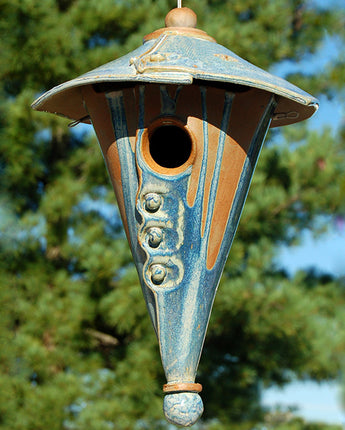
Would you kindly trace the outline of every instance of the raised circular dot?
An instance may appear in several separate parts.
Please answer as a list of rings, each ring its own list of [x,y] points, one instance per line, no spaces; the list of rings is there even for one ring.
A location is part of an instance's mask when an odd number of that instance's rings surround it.
[[[203,412],[203,403],[201,397],[196,393],[186,392],[177,393],[169,394],[164,397],[163,410],[166,418],[170,422],[176,425],[181,426],[188,427],[193,425],[199,419]]]
[[[157,227],[152,227],[148,230],[148,234],[147,234],[149,246],[153,248],[157,248],[159,246],[163,239],[163,233],[161,229]]]
[[[153,264],[150,268],[151,274],[151,278],[152,282],[156,285],[160,285],[164,280],[167,274],[166,268],[163,265],[159,264]]]
[[[147,193],[145,197],[145,209],[150,212],[156,212],[160,207],[162,203],[162,198],[159,194],[153,193]]]

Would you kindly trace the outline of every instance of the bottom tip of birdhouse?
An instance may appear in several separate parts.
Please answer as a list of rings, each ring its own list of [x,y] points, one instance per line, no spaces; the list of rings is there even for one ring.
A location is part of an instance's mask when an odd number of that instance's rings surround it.
[[[200,418],[202,414],[204,409],[202,400],[199,394],[190,392],[181,392],[179,393],[175,393],[169,394],[165,396],[164,401],[163,408],[166,419],[171,423],[179,426],[188,427],[192,426]]]

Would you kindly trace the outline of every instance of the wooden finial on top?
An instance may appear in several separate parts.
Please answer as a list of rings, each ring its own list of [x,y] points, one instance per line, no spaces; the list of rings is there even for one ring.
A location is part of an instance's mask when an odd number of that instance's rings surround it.
[[[165,19],[165,27],[183,27],[196,28],[197,22],[197,16],[194,11],[186,7],[179,7],[171,10],[167,15]]]

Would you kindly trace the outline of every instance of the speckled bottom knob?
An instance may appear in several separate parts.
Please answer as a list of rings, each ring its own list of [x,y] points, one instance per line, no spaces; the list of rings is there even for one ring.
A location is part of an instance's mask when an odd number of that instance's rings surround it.
[[[192,426],[199,419],[202,414],[204,409],[203,404],[201,397],[197,393],[185,392],[180,392],[166,395],[164,399],[163,409],[166,419],[173,424],[186,427]]]

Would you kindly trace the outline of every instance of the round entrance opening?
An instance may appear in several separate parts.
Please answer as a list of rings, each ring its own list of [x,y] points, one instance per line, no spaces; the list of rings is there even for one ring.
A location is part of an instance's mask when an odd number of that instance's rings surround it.
[[[151,134],[149,138],[149,149],[152,159],[160,166],[166,168],[177,168],[186,163],[190,156],[192,151],[192,141],[190,135],[184,128],[174,125],[164,125],[156,128]]]

